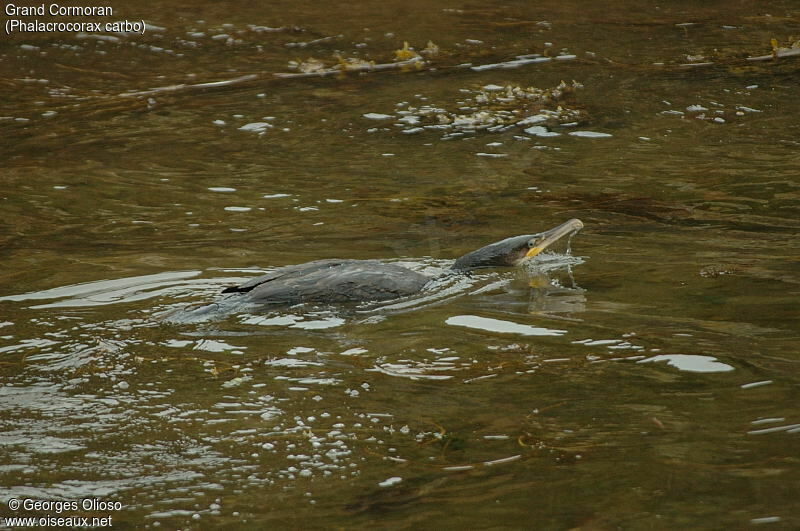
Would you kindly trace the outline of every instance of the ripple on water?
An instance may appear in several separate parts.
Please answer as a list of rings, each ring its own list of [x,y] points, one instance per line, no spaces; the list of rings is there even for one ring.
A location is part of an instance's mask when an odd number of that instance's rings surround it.
[[[310,312],[305,315],[285,314],[271,315],[273,314],[263,315],[242,314],[239,318],[241,323],[260,326],[281,327],[309,330],[318,330],[322,329],[335,328],[345,324],[345,319],[330,312]]]
[[[68,298],[61,306],[89,306],[98,304],[122,302],[146,298],[135,295],[140,292],[147,292],[154,296],[166,292],[158,290],[155,294],[147,290],[164,289],[170,286],[185,284],[181,281],[201,275],[201,271],[187,271],[169,272],[110,280],[106,280],[83,283],[16,295],[0,297],[0,301],[17,301],[51,299]],[[33,308],[50,307],[47,304]]]
[[[367,340],[354,345],[331,333],[333,348],[324,349],[312,342],[280,343],[284,329],[309,330],[340,327],[351,318],[331,310],[310,309],[303,312],[293,309],[292,313],[245,314],[231,326],[267,327],[267,332],[248,329],[234,340],[223,330],[187,330],[185,334],[203,333],[200,339],[175,336],[175,328],[154,326],[145,320],[125,319],[76,323],[77,333],[89,336],[111,332],[123,339],[101,344],[54,338],[48,345],[27,343],[42,368],[51,365],[70,379],[68,383],[14,390],[3,388],[9,402],[4,428],[39,411],[49,415],[40,425],[26,425],[25,434],[40,439],[38,449],[15,437],[23,434],[8,429],[0,439],[18,461],[41,455],[29,478],[51,485],[37,494],[47,499],[67,490],[66,484],[43,481],[60,463],[51,460],[60,455],[74,456],[72,468],[61,469],[78,477],[88,473],[103,479],[72,485],[73,491],[86,495],[101,491],[108,497],[136,491],[136,506],[147,507],[152,520],[219,511],[220,502],[206,499],[211,492],[234,488],[306,489],[312,495],[371,470],[377,460],[390,464],[412,462],[430,450],[432,461],[442,460],[437,445],[442,434],[381,399],[393,388],[386,381],[443,383],[457,376],[475,384],[504,370],[466,357],[450,346],[430,346],[417,353],[402,350],[391,353]],[[148,276],[86,284],[20,296],[18,300],[66,297],[78,307],[89,299],[109,305],[141,300],[143,294],[174,288],[173,297],[184,296],[199,286],[210,296],[231,279],[193,279],[201,272],[193,271],[158,277]],[[420,307],[485,288],[501,289],[505,281],[495,273],[480,273],[468,279],[454,277],[434,283],[407,307]],[[487,448],[481,464],[499,466],[516,458],[508,449]],[[372,309],[361,308],[355,313],[357,325],[370,327],[385,322],[386,315],[367,315]],[[439,274],[450,262],[405,262],[413,268]],[[488,445],[510,439],[493,432],[489,438],[476,437]],[[366,371],[394,377],[374,380],[365,376]],[[534,361],[523,360],[517,369],[535,368]],[[118,476],[107,478],[110,469]],[[259,340],[267,333],[270,341]]]
[[[224,341],[218,340],[204,339],[195,342],[193,346],[193,350],[201,350],[211,352],[230,352],[236,354],[241,354],[243,349],[248,347],[241,347],[230,344]]]

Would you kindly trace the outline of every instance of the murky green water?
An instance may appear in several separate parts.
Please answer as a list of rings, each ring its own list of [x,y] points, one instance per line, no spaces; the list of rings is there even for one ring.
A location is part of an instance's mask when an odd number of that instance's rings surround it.
[[[114,3],[115,19],[147,20],[145,35],[19,33],[0,40],[3,144],[0,241],[0,515],[56,516],[53,511],[9,511],[7,499],[120,501],[122,511],[70,510],[60,516],[108,516],[117,527],[241,527],[645,529],[800,527],[798,496],[800,257],[799,59],[745,61],[769,53],[771,37],[787,48],[800,20],[795,2],[721,2],[508,4],[375,2],[335,9],[318,3],[174,2],[135,7]],[[331,257],[388,259],[434,274],[460,254],[504,237],[544,230],[574,216],[587,228],[525,274],[491,270],[443,287],[436,296],[389,309],[306,307],[185,324],[165,324],[158,316],[189,304],[213,301],[221,288],[277,266]],[[474,99],[512,86],[553,88],[563,80],[583,85],[548,109],[577,112],[578,120],[482,128],[425,121],[425,105],[452,116],[486,110]],[[430,39],[440,48],[422,68],[325,77],[275,78],[291,61],[361,59],[387,65],[404,42],[421,51]],[[251,73],[256,78],[224,88],[186,88],[125,97],[157,87],[228,80]]]

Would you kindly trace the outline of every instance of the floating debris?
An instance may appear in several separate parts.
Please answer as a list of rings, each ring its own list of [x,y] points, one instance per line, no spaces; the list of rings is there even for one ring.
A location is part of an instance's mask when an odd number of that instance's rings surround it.
[[[311,57],[303,61],[289,61],[288,66],[291,70],[295,70],[302,73],[315,73],[320,72],[328,68],[322,60]]]
[[[405,41],[402,49],[396,50],[395,53],[395,61],[405,61],[414,58],[421,57],[414,49],[410,47],[407,41]]]
[[[377,64],[373,61],[357,57],[345,57],[338,53],[333,55],[333,61],[325,61],[312,57],[301,61],[299,60],[289,61],[288,68],[295,73],[276,73],[275,75],[282,78],[324,76],[342,74],[349,72],[365,72],[377,70],[404,69],[421,69],[426,62],[421,54],[430,57],[438,55],[439,47],[429,40],[426,47],[419,53],[409,46],[408,42],[404,42],[403,48],[395,51],[393,61],[381,64]]]
[[[537,126],[537,128],[529,127],[525,130],[536,136],[554,136],[560,133],[551,133],[546,127],[585,121],[585,111],[564,106],[561,102],[583,85],[576,82],[568,83],[562,81],[558,86],[546,89],[508,85],[487,84],[476,89],[460,89],[460,93],[470,96],[456,102],[457,110],[452,110],[431,104],[417,106],[404,102],[396,104],[398,109],[392,117],[396,119],[395,125],[405,134],[414,134],[429,130],[439,130],[444,132],[444,138],[456,137],[481,131],[502,132],[520,126]],[[382,119],[389,115],[377,113],[368,113],[362,116],[368,119]]]
[[[790,39],[786,46],[781,46],[776,38],[772,38],[769,43],[773,52],[769,55],[754,57],[748,57],[747,61],[760,61],[800,55],[800,40],[795,40],[795,38]]]
[[[420,53],[429,57],[435,56],[439,54],[440,50],[439,46],[429,40],[426,46]]]
[[[499,69],[509,69],[518,68],[525,65],[548,62],[555,60],[571,60],[576,58],[576,55],[568,54],[551,57],[543,56],[539,54],[528,54],[518,56],[513,60],[496,63],[473,66],[470,68],[474,71],[481,71]]]
[[[390,70],[410,70],[421,69],[426,63],[422,57],[417,55],[408,59],[379,64],[356,57],[345,58],[338,54],[334,56],[335,63],[328,64],[313,58],[302,61],[289,61],[288,67],[296,72],[285,73],[285,72],[273,73],[274,77],[286,79],[291,78],[322,77],[334,75],[343,75],[347,73],[359,73]]]

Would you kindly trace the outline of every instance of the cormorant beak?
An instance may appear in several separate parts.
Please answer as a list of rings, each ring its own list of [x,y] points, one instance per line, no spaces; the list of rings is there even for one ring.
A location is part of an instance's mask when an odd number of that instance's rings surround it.
[[[565,235],[572,234],[580,230],[585,225],[578,219],[570,219],[570,220],[554,228],[539,234],[532,238],[528,242],[528,250],[521,262],[532,258],[540,253],[552,244],[560,239]]]

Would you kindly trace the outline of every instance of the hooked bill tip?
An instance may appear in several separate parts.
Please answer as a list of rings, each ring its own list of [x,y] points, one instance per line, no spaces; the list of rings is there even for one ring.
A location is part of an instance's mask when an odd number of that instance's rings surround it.
[[[575,230],[579,230],[583,228],[584,226],[583,222],[580,219],[574,218],[566,222],[573,226]]]

